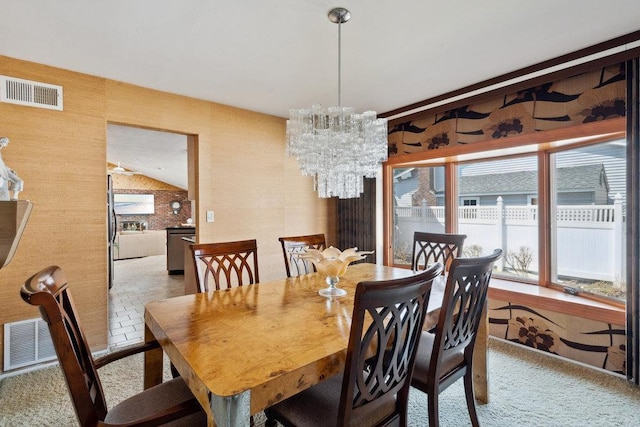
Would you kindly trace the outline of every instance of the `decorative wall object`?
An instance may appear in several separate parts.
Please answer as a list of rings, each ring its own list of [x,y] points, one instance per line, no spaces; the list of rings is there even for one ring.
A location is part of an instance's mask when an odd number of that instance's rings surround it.
[[[171,208],[174,215],[178,215],[182,207],[182,203],[180,201],[176,200],[172,200],[170,203],[170,208]]]
[[[493,300],[489,300],[489,329],[490,335],[543,351],[561,356],[593,366],[624,375],[626,371],[626,340],[625,327],[582,318],[577,322],[575,316],[568,315],[537,308]]]
[[[15,171],[8,167],[4,162],[0,150],[0,196],[0,201],[17,200],[19,192],[23,190],[23,182]],[[8,137],[0,137],[0,149],[1,150],[7,146],[10,142]]]
[[[117,215],[127,215],[150,214],[155,214],[154,194],[139,194],[141,193],[127,194],[118,193],[113,195],[114,203],[114,210]]]
[[[624,64],[616,64],[559,81],[516,92],[503,97],[489,100],[436,114],[425,112],[423,116],[407,121],[400,118],[390,122],[388,138],[390,155],[406,154],[491,140],[532,133],[625,116],[625,94],[626,89]]]
[[[32,209],[33,205],[30,201],[24,200],[0,201],[0,269],[8,265],[12,260],[24,231]]]

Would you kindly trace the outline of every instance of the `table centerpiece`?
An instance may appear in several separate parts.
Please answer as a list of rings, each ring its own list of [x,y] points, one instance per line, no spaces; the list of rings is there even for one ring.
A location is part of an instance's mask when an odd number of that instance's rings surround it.
[[[374,253],[371,251],[358,251],[357,247],[350,248],[342,251],[332,246],[322,251],[311,248],[305,249],[305,252],[300,254],[299,257],[310,260],[314,265],[318,273],[324,276],[328,287],[319,290],[319,294],[326,297],[339,296],[346,295],[347,292],[343,289],[337,287],[340,277],[344,275],[350,263],[364,259],[366,255]]]

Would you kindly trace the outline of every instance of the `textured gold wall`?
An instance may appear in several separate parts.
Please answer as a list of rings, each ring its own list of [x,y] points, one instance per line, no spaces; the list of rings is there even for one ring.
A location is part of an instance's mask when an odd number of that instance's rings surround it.
[[[56,263],[65,270],[90,343],[95,350],[106,348],[108,316],[107,310],[106,147],[106,124],[113,123],[144,127],[196,136],[196,200],[199,211],[198,218],[204,218],[206,210],[215,210],[215,223],[198,222],[198,240],[203,242],[256,238],[259,246],[260,276],[265,280],[285,276],[277,237],[282,235],[325,233],[331,243],[334,239],[332,202],[318,199],[313,191],[311,179],[300,176],[295,160],[286,158],[284,151],[285,119],[126,84],[37,64],[0,56],[0,74],[64,86],[64,112],[0,103],[0,135],[9,137],[12,143],[1,152],[5,161],[26,183],[21,197],[33,201],[34,209],[13,262],[0,272],[0,324],[39,316],[38,312],[20,299],[19,289],[24,280],[43,267]]]

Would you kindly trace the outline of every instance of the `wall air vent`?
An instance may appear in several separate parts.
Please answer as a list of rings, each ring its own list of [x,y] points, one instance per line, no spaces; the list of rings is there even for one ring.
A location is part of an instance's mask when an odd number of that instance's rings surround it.
[[[37,82],[6,76],[0,76],[0,102],[57,110],[63,111],[63,88],[60,86]]]
[[[26,320],[4,324],[4,363],[3,370],[6,371],[39,363],[56,359],[56,355],[55,350],[47,324],[40,318]]]

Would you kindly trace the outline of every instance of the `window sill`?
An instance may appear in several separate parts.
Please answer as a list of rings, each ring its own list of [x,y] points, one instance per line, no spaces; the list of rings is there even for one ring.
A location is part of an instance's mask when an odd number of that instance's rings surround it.
[[[524,305],[528,305],[570,315],[622,326],[626,325],[626,318],[625,309],[576,295],[572,295],[556,290],[543,287],[504,280],[495,277],[491,279],[488,297],[496,300]]]

